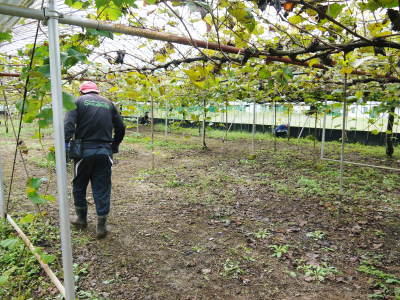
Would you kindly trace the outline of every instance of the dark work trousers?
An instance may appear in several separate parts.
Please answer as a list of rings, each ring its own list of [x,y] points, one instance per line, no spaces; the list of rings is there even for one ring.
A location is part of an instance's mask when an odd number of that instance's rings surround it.
[[[108,216],[110,209],[111,181],[111,174],[112,160],[110,156],[103,154],[95,154],[83,158],[83,159],[75,161],[74,168],[73,191],[74,201],[75,207],[87,208],[86,192],[89,181],[91,182],[93,196],[96,208],[97,216]]]

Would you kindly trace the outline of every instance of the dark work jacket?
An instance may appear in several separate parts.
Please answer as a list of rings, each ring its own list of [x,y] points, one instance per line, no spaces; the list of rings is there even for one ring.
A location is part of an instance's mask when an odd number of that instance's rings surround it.
[[[95,149],[101,147],[112,148],[114,153],[118,152],[118,146],[123,139],[125,132],[125,128],[121,116],[112,102],[105,98],[95,93],[90,93],[79,97],[76,101],[76,109],[68,112],[64,120],[65,140],[68,143],[75,134],[75,139],[80,139],[83,141],[84,149]],[[112,136],[113,132],[114,128],[114,137]]]

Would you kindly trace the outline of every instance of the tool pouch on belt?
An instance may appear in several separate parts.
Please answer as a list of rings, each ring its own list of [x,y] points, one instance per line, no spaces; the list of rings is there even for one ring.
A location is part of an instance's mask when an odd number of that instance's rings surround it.
[[[83,143],[81,139],[75,139],[70,141],[69,152],[69,158],[74,159],[81,159],[83,156]]]

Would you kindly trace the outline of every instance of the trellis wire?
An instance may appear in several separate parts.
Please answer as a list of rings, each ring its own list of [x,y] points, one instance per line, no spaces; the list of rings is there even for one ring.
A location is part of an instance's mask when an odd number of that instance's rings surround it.
[[[381,169],[383,169],[395,171],[400,171],[400,169],[399,168],[395,168],[384,166],[374,165],[370,164],[360,163],[349,161],[347,161],[343,160],[343,161],[344,164],[348,164],[360,166],[376,168]],[[341,160],[327,158],[323,157],[322,160],[330,161],[335,162],[342,162]]]
[[[6,114],[11,115],[10,108],[6,94],[4,88],[2,80],[0,80],[0,84],[2,88],[3,97],[6,105]],[[23,157],[21,149],[19,149],[20,156],[23,163],[23,166],[26,174],[28,178],[29,177],[29,173],[27,169],[25,158]],[[13,133],[14,136],[17,144],[18,144],[17,136],[12,118],[10,116],[10,122]]]
[[[30,79],[30,71],[32,68],[34,55],[35,55],[36,46],[39,30],[40,25],[40,21],[37,21],[37,25],[34,42],[30,59],[30,62],[28,68],[28,73],[27,77],[25,81],[23,97],[22,105],[20,115],[18,130],[15,149],[14,154],[11,174],[9,187],[6,206],[6,213],[8,213],[11,194],[14,176],[15,172],[16,158],[18,151],[19,144],[21,131],[22,127],[22,123],[25,107],[28,90],[28,87]],[[42,8],[43,6],[43,1],[42,3]]]

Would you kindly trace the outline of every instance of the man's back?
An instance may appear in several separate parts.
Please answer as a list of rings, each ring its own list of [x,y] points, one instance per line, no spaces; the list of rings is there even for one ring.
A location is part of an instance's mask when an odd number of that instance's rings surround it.
[[[70,140],[75,133],[75,139],[80,139],[85,142],[98,143],[110,143],[115,142],[119,144],[122,140],[123,136],[124,126],[121,118],[115,107],[111,101],[94,93],[89,93],[78,98],[76,102],[76,109],[67,114],[65,122],[65,139]],[[115,138],[113,139],[112,135],[113,127],[115,130]]]
[[[76,101],[76,108],[68,112],[64,121],[65,137],[65,141],[67,146],[73,136],[78,140],[83,140],[83,151],[80,157],[75,156],[74,164],[73,194],[76,217],[71,218],[71,223],[80,228],[87,228],[87,220],[88,206],[86,198],[87,186],[91,183],[93,198],[95,202],[97,218],[97,238],[104,238],[107,234],[106,222],[110,209],[111,181],[111,168],[113,163],[112,154],[118,152],[118,147],[124,137],[125,131],[125,127],[119,113],[113,103],[105,98],[98,95],[100,91],[95,82],[86,82],[81,85],[79,89],[81,96]]]

